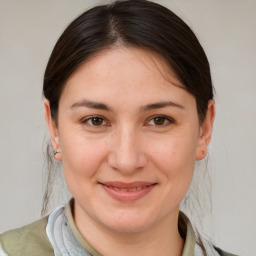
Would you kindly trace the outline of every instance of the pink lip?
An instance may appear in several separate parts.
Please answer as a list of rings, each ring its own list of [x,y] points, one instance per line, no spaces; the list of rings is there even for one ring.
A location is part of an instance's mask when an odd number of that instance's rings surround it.
[[[98,183],[111,197],[120,201],[126,202],[130,202],[135,201],[145,196],[146,195],[155,187],[156,183],[143,182],[139,181],[128,183],[121,182],[117,181],[119,182],[110,182]]]

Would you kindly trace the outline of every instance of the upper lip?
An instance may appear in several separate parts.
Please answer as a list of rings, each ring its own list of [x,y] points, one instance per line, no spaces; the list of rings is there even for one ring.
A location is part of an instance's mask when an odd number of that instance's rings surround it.
[[[98,183],[109,187],[114,187],[122,189],[128,189],[132,188],[143,187],[157,184],[153,182],[138,181],[126,183],[127,182],[115,181],[111,181],[107,182],[100,182]]]

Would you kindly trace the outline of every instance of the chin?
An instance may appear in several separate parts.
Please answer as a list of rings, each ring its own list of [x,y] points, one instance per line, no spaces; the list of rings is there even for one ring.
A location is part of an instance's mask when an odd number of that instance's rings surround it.
[[[147,230],[148,226],[151,226],[149,225],[136,223],[132,223],[130,222],[128,223],[114,223],[112,226],[111,224],[107,227],[109,228],[116,232],[123,233],[137,233],[141,232],[145,230]]]
[[[143,231],[147,229],[152,225],[153,225],[152,217],[150,218],[144,215],[138,213],[135,215],[133,215],[125,213],[125,214],[114,215],[114,214],[108,218],[104,218],[104,220],[103,225],[116,232],[127,233],[135,233]]]

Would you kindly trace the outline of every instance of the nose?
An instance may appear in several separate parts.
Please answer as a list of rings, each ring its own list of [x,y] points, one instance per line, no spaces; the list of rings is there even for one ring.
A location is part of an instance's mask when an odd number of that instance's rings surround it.
[[[142,137],[132,129],[126,128],[128,129],[123,129],[113,136],[111,142],[112,146],[108,158],[108,162],[111,167],[116,170],[122,173],[122,175],[127,176],[131,175],[140,170],[147,165],[147,157],[144,149],[140,142]]]

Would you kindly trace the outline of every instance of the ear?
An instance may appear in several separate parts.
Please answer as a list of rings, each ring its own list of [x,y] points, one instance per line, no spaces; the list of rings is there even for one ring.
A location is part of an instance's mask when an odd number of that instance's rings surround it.
[[[212,132],[214,119],[215,119],[215,104],[214,100],[209,100],[208,105],[208,107],[205,119],[200,128],[199,137],[196,154],[196,160],[202,160],[207,154],[207,149],[211,139]]]
[[[59,140],[58,129],[57,129],[55,121],[52,119],[50,106],[50,102],[46,99],[44,102],[45,118],[50,136],[52,145],[55,152],[56,151],[60,153],[54,155],[54,158],[59,161],[62,161],[62,157],[61,156]]]

